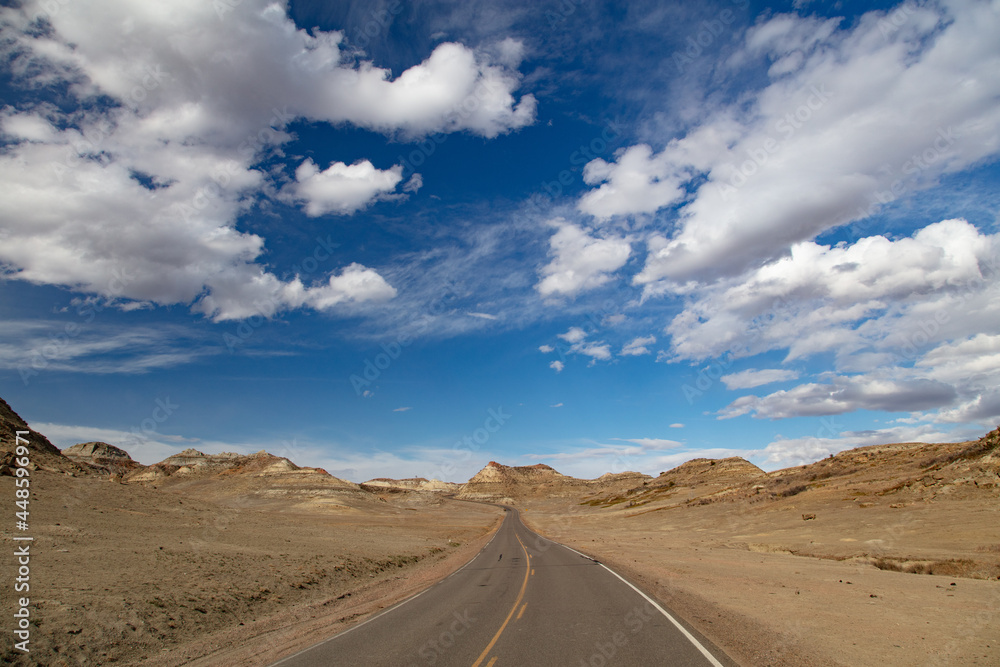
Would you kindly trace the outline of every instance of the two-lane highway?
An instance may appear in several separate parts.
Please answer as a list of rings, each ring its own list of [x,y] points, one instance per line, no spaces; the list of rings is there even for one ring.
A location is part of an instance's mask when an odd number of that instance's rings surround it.
[[[334,665],[383,666],[461,665],[475,667],[498,667],[539,665],[593,667],[608,665],[668,665],[680,667],[720,667],[732,664],[722,653],[685,627],[672,614],[613,571],[578,552],[541,537],[524,526],[515,510],[506,508],[505,520],[491,541],[470,563],[429,589],[328,640],[276,663],[274,667],[314,667]]]

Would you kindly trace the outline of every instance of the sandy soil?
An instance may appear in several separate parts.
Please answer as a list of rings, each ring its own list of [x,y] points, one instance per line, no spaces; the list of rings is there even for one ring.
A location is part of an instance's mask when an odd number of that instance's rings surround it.
[[[134,664],[155,665],[204,664],[263,664],[316,643],[346,624],[412,594],[449,573],[474,556],[502,517],[497,508],[458,501],[443,501],[430,494],[399,494],[378,508],[361,510],[327,503],[312,507],[276,501],[263,505],[241,507],[230,498],[224,504],[167,489],[124,484],[97,477],[72,477],[59,473],[37,472],[33,477],[30,533],[34,538],[31,563],[32,650],[29,658],[14,652],[10,623],[2,623],[3,664],[74,665]],[[0,477],[0,498],[14,498],[14,479]],[[2,581],[15,579],[13,559],[3,558]],[[13,613],[10,593],[3,596],[3,618]],[[3,531],[6,545],[12,544],[13,515]]]
[[[865,502],[829,495],[805,494],[764,504],[665,504],[640,509],[596,508],[564,500],[530,500],[520,504],[524,521],[542,534],[596,557],[656,594],[742,665],[1000,665],[1000,503],[971,498],[917,503]],[[895,570],[933,571],[933,575],[909,573]]]

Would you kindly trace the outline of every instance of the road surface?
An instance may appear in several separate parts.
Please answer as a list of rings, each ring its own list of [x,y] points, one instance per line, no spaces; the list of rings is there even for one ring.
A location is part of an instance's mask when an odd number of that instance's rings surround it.
[[[673,667],[722,667],[734,664],[717,649],[680,623],[675,616],[608,568],[578,552],[541,537],[524,526],[516,510],[505,507],[506,518],[489,544],[468,564],[429,589],[313,647],[275,663],[274,667],[325,667],[333,665],[401,667],[435,666],[508,667],[544,666],[597,667],[616,665],[669,665]]]

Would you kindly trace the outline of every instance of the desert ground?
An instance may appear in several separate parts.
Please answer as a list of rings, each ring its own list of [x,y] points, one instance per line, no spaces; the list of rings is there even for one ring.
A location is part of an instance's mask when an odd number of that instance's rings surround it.
[[[609,495],[581,504],[560,499],[525,499],[521,504],[522,518],[537,531],[595,557],[629,577],[660,598],[743,665],[1000,665],[1000,484],[982,489],[946,471],[920,477],[916,488],[888,490],[911,477],[897,459],[905,458],[906,449],[891,456],[877,450],[854,458],[872,459],[858,472],[849,451],[828,462],[828,472],[839,471],[786,498],[757,493],[757,502],[730,492],[733,479],[712,485],[713,465],[709,460],[686,465],[691,473],[646,492],[649,502],[626,500],[643,494]],[[750,487],[782,479],[772,476],[743,483]],[[816,464],[799,476],[806,480],[816,474]],[[909,449],[928,455],[924,445]],[[781,486],[795,488],[795,479]]]
[[[15,654],[9,624],[4,623],[4,663],[48,665],[232,665],[267,664],[288,653],[314,644],[353,621],[418,591],[462,565],[477,552],[502,513],[495,507],[432,498],[388,498],[381,509],[305,507],[279,502],[261,508],[228,504],[141,485],[41,471],[34,478],[31,533],[35,536],[31,595],[35,624],[29,658]],[[0,478],[0,494],[12,498],[13,478]],[[5,557],[2,578],[13,581],[13,562]],[[10,618],[10,599],[5,595],[4,616]],[[5,542],[10,545],[11,530],[4,530]]]
[[[266,453],[208,455],[189,449],[152,466],[138,465],[122,450],[103,443],[84,443],[59,452],[42,434],[31,431],[31,654],[15,652],[11,624],[2,624],[4,665],[265,665],[318,642],[435,583],[473,558],[503,519],[498,503],[516,506],[528,527],[604,562],[659,598],[742,665],[1000,665],[1000,428],[973,442],[941,444],[903,443],[850,450],[809,465],[767,473],[743,459],[696,459],[655,477],[633,472],[608,474],[594,480],[574,479],[543,465],[512,467],[492,461],[465,484],[379,478],[359,485]],[[14,499],[17,463],[7,446],[26,423],[0,400],[0,498]],[[0,560],[0,577],[12,587],[18,565],[9,557]],[[4,618],[12,618],[15,604],[10,589],[2,598]],[[12,517],[1,529],[8,546],[18,534]]]

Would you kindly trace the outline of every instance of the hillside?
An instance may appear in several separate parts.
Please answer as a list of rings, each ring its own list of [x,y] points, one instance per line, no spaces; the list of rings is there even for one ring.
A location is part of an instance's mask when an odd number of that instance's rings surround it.
[[[140,483],[231,504],[235,502],[254,505],[292,502],[299,506],[334,508],[365,507],[378,502],[377,498],[354,483],[337,478],[318,468],[300,467],[286,458],[273,455],[263,450],[251,455],[243,455],[235,453],[206,454],[194,449],[187,449],[160,462],[127,474],[124,479],[128,483]]]
[[[62,454],[69,459],[78,463],[89,465],[97,471],[106,473],[113,476],[120,477],[145,467],[132,459],[130,455],[124,450],[104,442],[89,442],[77,444],[63,450]]]
[[[508,466],[491,461],[466,483],[457,497],[463,499],[510,503],[529,498],[573,497],[577,498],[598,493],[617,493],[649,482],[650,476],[635,472],[607,473],[594,480],[579,479],[561,474],[548,465],[538,464],[527,466]]]
[[[17,431],[28,431],[29,434],[20,436],[28,441],[25,446],[30,450],[30,469],[46,469],[77,474],[87,473],[89,469],[66,458],[44,435],[34,430],[0,397],[0,475],[10,475],[17,441]]]
[[[462,484],[432,480],[420,477],[416,478],[397,479],[387,478],[376,478],[363,482],[360,486],[365,489],[377,492],[392,491],[417,491],[441,493],[457,493],[463,488]]]

